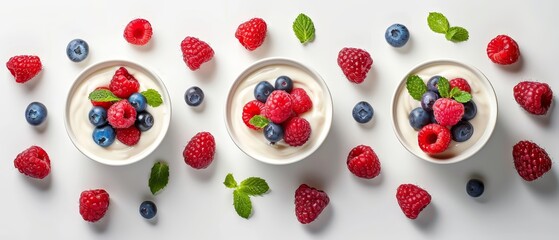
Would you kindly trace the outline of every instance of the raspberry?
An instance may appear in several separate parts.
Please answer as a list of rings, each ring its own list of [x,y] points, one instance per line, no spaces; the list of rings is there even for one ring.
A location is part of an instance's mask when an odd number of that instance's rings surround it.
[[[79,210],[80,214],[85,221],[92,222],[96,222],[102,218],[105,214],[109,206],[110,200],[109,194],[103,189],[95,189],[91,190],[87,190],[83,191],[80,195],[79,204]]]
[[[141,132],[140,131],[135,125],[133,125],[127,128],[119,128],[115,129],[116,133],[116,138],[121,142],[126,145],[131,146],[136,145],[140,139]]]
[[[461,90],[466,92],[471,93],[471,88],[469,84],[465,79],[461,78],[455,78],[449,81],[450,87],[451,89],[455,87],[456,87]]]
[[[150,40],[152,36],[153,32],[150,22],[144,19],[135,19],[129,22],[124,31],[124,37],[128,43],[136,45],[143,45],[147,44]]]
[[[428,124],[421,129],[418,133],[418,143],[422,151],[423,151],[429,154],[433,154],[440,153],[447,149],[450,143],[451,139],[451,133],[449,129],[445,127],[438,124]]]
[[[313,222],[321,213],[324,209],[329,203],[329,198],[327,194],[323,191],[309,186],[305,184],[301,184],[295,192],[295,213],[297,218],[299,222],[303,224],[307,224]]]
[[[537,179],[550,170],[552,166],[552,163],[550,158],[545,150],[534,143],[530,141],[521,141],[514,145],[512,153],[515,167],[518,173],[524,180],[528,181],[532,181]]]
[[[42,69],[42,64],[38,56],[26,55],[15,56],[10,58],[6,64],[6,67],[15,78],[16,83],[24,83],[30,80],[37,75]]]
[[[543,83],[530,81],[524,81],[517,84],[513,89],[514,97],[517,103],[527,111],[532,114],[539,115],[545,115],[549,108],[553,99],[553,93],[551,89],[547,83]]]
[[[214,55],[214,51],[206,42],[202,41],[197,38],[193,37],[186,37],[181,43],[181,49],[183,56],[183,60],[189,68],[193,71],[199,69],[202,64],[212,59]]]
[[[51,167],[50,164],[50,159],[48,155],[45,150],[38,146],[32,146],[17,155],[14,161],[14,165],[19,171],[21,173],[33,178],[44,179],[50,172]]]
[[[290,94],[284,91],[280,90],[275,90],[269,95],[267,100],[265,104],[265,116],[271,121],[278,124],[283,122],[291,116],[292,112],[292,102]]]
[[[355,48],[343,48],[338,55],[337,61],[347,79],[351,82],[359,84],[363,82],[373,63],[373,61],[370,55],[367,51],[361,49]]]
[[[113,104],[115,102],[99,102],[91,100],[91,102],[93,106],[97,106],[101,107],[105,109],[109,109]],[[97,87],[95,90],[103,89],[108,90],[110,91],[108,87]]]
[[[119,101],[115,103],[108,109],[107,114],[108,121],[111,126],[115,128],[127,128],[133,125],[136,119],[137,113],[135,109],[128,101],[129,100],[124,99]]]
[[[242,119],[246,126],[250,128],[255,130],[259,130],[261,128],[258,128],[253,125],[249,122],[251,118],[262,113],[265,104],[257,100],[253,100],[251,101],[250,101],[244,105],[242,115]]]
[[[348,155],[346,163],[349,170],[355,175],[361,178],[371,179],[379,175],[381,168],[380,162],[376,154],[373,149],[369,146],[363,145],[359,145],[352,149]]]
[[[235,33],[235,36],[239,41],[247,50],[252,51],[262,45],[265,39],[267,30],[267,26],[264,20],[260,18],[253,18],[239,25]]]
[[[310,124],[306,119],[299,117],[293,117],[284,124],[284,140],[288,145],[296,147],[296,146],[300,146],[307,142],[311,134],[311,128]]]
[[[183,156],[185,163],[195,169],[203,169],[208,167],[213,161],[216,147],[214,137],[208,132],[199,132],[188,142],[183,152]]]
[[[459,122],[462,118],[465,110],[464,105],[452,99],[448,98],[438,98],[433,105],[433,112],[435,119],[440,125],[445,126],[452,126]]]
[[[412,219],[416,219],[420,213],[431,201],[431,197],[429,193],[425,190],[415,185],[411,184],[401,184],[397,189],[396,197],[399,205],[403,212],[408,218]]]
[[[520,56],[520,52],[519,47],[515,40],[510,37],[506,35],[499,35],[494,38],[488,43],[486,51],[489,58],[492,62],[503,65],[508,65],[516,62]]]
[[[139,91],[139,82],[128,72],[126,68],[122,67],[116,70],[114,75],[110,82],[109,86],[109,90],[116,96],[120,98],[127,99],[131,95]]]
[[[306,112],[311,109],[313,104],[312,101],[305,90],[301,88],[294,88],[290,93],[292,101],[292,110],[297,114],[301,114]]]

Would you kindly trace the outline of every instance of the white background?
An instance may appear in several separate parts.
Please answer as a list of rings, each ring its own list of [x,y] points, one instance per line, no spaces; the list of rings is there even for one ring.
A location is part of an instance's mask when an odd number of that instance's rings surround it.
[[[522,139],[532,140],[544,147],[557,164],[558,109],[552,108],[547,117],[534,117],[523,111],[514,101],[511,88],[522,79],[547,82],[558,94],[557,63],[559,36],[556,30],[558,1],[399,1],[251,1],[247,0],[199,1],[66,1],[4,1],[0,9],[0,60],[5,63],[13,55],[34,54],[41,57],[45,69],[38,77],[25,85],[17,84],[7,69],[0,70],[1,122],[2,130],[0,160],[0,239],[152,239],[285,239],[378,239],[387,237],[401,239],[481,239],[538,237],[553,239],[559,212],[558,166],[554,166],[542,179],[529,183],[521,179],[514,169],[511,152],[513,144]],[[250,158],[237,149],[226,132],[223,116],[226,94],[231,83],[240,72],[256,60],[277,56],[297,59],[319,72],[330,87],[334,102],[334,119],[330,135],[319,150],[304,161],[286,166],[266,165]],[[104,166],[85,157],[73,146],[66,134],[63,121],[66,93],[77,74],[92,63],[117,58],[135,61],[157,72],[166,84],[171,95],[173,115],[169,132],[160,147],[142,162],[122,167]],[[405,150],[396,139],[390,123],[390,100],[394,89],[407,71],[424,60],[451,58],[476,66],[491,80],[498,97],[499,115],[495,132],[485,148],[466,161],[451,165],[437,165],[420,160]],[[262,197],[253,197],[253,214],[248,221],[237,216],[232,205],[232,191],[223,186],[224,176],[230,172],[239,180],[253,175],[265,178],[273,190]],[[300,225],[294,214],[294,191],[302,182],[325,190],[330,195],[331,203],[316,221],[309,225]],[[209,131],[216,137],[217,151],[214,163],[206,170],[196,171],[187,166],[182,159],[182,151],[188,140],[198,131]],[[371,53],[375,62],[364,84],[358,85],[347,82],[336,62],[338,51],[344,47],[361,47]],[[35,144],[44,147],[51,157],[52,171],[46,179],[39,181],[22,176],[13,166],[13,160],[18,153]],[[367,144],[374,148],[382,163],[381,175],[373,180],[358,179],[347,170],[345,160],[350,149],[359,144]],[[416,183],[431,192],[432,202],[416,221],[406,219],[395,200],[396,187],[402,183]],[[104,187],[111,196],[110,209],[103,220],[94,224],[84,222],[78,212],[78,198],[81,190]],[[497,66],[488,59],[485,52],[487,42],[498,34],[508,34],[519,43],[522,55],[520,63],[510,67]],[[215,51],[215,58],[194,73],[183,64],[179,44],[187,36],[195,36],[209,43]],[[234,36],[237,25],[253,17],[261,17],[268,23],[266,42],[254,52],[245,51]],[[448,17],[451,25],[463,26],[470,31],[470,40],[454,44],[428,28],[426,18],[430,11],[440,11]],[[153,39],[147,47],[134,47],[122,38],[123,28],[131,20],[139,17],[149,19],[154,29]],[[168,186],[156,196],[151,196],[147,184],[151,165],[158,160],[169,162],[171,174]],[[305,46],[300,45],[290,26],[301,11],[311,17],[317,29],[315,41]],[[31,101],[41,101],[48,107],[48,125],[42,130],[30,126],[24,119],[24,109]],[[396,21],[410,28],[411,39],[403,49],[393,49],[384,40],[384,30]],[[90,55],[84,63],[72,63],[65,55],[66,43],[75,38],[85,39],[90,45]],[[352,120],[351,109],[360,100],[368,100],[376,110],[372,126],[361,126]],[[206,93],[205,107],[198,110],[188,107],[183,100],[184,90],[193,85],[200,86]],[[474,174],[485,179],[486,191],[481,199],[473,199],[465,193],[465,183]],[[154,199],[159,209],[157,222],[146,221],[138,213],[139,204],[146,199]]]

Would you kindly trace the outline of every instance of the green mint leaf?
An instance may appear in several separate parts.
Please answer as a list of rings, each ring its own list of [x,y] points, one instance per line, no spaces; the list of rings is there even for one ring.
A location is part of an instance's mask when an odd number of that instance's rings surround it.
[[[89,94],[88,98],[93,101],[100,102],[112,102],[121,100],[121,99],[115,96],[110,90],[104,89],[97,89],[99,90],[95,90]]]
[[[153,89],[149,89],[140,93],[146,98],[147,102],[147,104],[153,107],[157,107],[160,106],[163,102],[163,101],[159,92]]]
[[[440,96],[444,98],[448,98],[450,95],[450,85],[448,80],[444,77],[440,77],[440,78],[437,84],[437,87],[439,91]]]
[[[306,44],[308,42],[313,40],[315,36],[315,28],[312,19],[310,18],[306,15],[302,13],[297,16],[297,17],[293,23],[293,32],[294,30],[296,36],[302,44]]]
[[[261,195],[265,193],[269,190],[269,187],[265,180],[261,178],[255,177],[251,177],[246,179],[241,182],[239,187],[238,190],[249,195],[253,196],[257,195]]]
[[[458,87],[454,87],[450,90],[449,97],[449,98],[453,98],[453,96],[454,96],[460,92],[461,91]]]
[[[463,103],[465,103],[471,100],[472,98],[471,94],[467,92],[463,91],[461,91],[454,95],[454,99],[458,102]]]
[[[237,188],[238,185],[233,176],[230,172],[229,175],[228,173],[225,179],[224,184],[224,185],[229,188]]]
[[[465,41],[469,39],[469,34],[467,30],[461,27],[452,27],[446,32],[445,36],[447,40],[454,42],[461,42]]]
[[[166,163],[162,162],[158,162],[153,165],[151,172],[149,180],[149,187],[152,194],[154,195],[161,190],[168,184],[169,176],[169,167]]]
[[[423,80],[418,76],[416,75],[412,75],[407,78],[406,83],[406,87],[408,91],[408,92],[414,99],[419,101],[420,100],[422,95],[427,91],[427,87]]]
[[[447,33],[447,32],[449,28],[449,23],[447,19],[443,14],[436,12],[430,12],[427,19],[428,24],[431,30],[438,33]]]
[[[258,128],[262,128],[268,125],[269,121],[267,118],[261,115],[254,115],[249,121],[249,123]]]
[[[246,219],[249,217],[252,211],[252,204],[249,195],[245,193],[238,190],[233,190],[233,195],[234,207],[238,215]]]

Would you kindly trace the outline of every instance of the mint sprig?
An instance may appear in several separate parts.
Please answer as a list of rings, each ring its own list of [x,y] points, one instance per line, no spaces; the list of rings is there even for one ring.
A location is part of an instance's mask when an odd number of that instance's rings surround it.
[[[448,80],[444,77],[440,77],[438,82],[437,83],[437,87],[439,91],[440,96],[444,98],[448,98],[450,95],[450,84]]]
[[[427,18],[428,25],[431,30],[437,33],[445,34],[446,39],[453,42],[461,42],[465,41],[469,39],[469,32],[465,28],[456,26],[450,27],[449,21],[443,14],[436,12],[430,12]]]
[[[240,191],[237,189],[233,191],[234,207],[239,216],[244,217],[242,218],[248,219],[252,211],[252,204],[249,195]]]
[[[269,120],[265,117],[262,115],[254,115],[249,121],[249,123],[257,128],[263,128],[267,125],[269,124]]]
[[[297,38],[299,39],[300,43],[305,44],[308,42],[313,40],[315,36],[315,29],[314,24],[311,18],[306,15],[302,13],[297,16],[297,17],[293,23],[293,30]]]
[[[422,95],[427,91],[427,87],[423,80],[417,75],[412,75],[408,77],[406,81],[406,87],[408,91],[409,94],[416,100],[421,100]]]
[[[114,95],[110,90],[104,89],[97,89],[90,93],[88,97],[89,99],[90,100],[98,102],[113,102],[121,100],[121,99]]]
[[[151,172],[148,184],[151,192],[154,195],[164,188],[168,184],[169,176],[169,166],[164,162],[156,162],[153,166],[151,170]]]
[[[461,90],[457,87],[453,87],[451,90],[449,81],[445,78],[441,76],[437,84],[440,96],[444,98],[452,98],[458,102],[463,103],[470,101],[472,97],[470,93]]]
[[[471,100],[472,99],[472,95],[470,93],[463,91],[458,91],[457,93],[452,96],[456,101],[461,103],[465,103]]]
[[[147,89],[147,90],[140,93],[146,98],[147,102],[148,105],[152,107],[156,107],[160,106],[163,102],[162,98],[160,94],[157,90],[153,89]]]
[[[467,30],[461,27],[452,27],[446,32],[445,36],[447,40],[455,42],[460,42],[465,41],[469,39],[469,34]]]
[[[234,189],[233,194],[233,204],[236,211],[238,215],[246,219],[248,219],[252,211],[252,204],[249,196],[259,196],[269,191],[269,187],[265,180],[261,178],[257,177],[250,177],[244,180],[238,185],[232,174],[228,173],[224,181],[224,185],[228,188]]]

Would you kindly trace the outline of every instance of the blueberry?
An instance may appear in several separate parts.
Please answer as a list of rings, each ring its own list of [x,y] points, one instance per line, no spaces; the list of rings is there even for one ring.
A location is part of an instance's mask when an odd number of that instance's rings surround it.
[[[472,197],[478,197],[482,195],[484,191],[484,183],[481,181],[477,179],[470,179],[467,183],[466,188],[467,194]]]
[[[105,125],[107,126],[100,127],[96,127],[93,131],[92,136],[95,143],[102,147],[107,147],[111,145],[114,142],[115,138],[115,130],[109,125]]]
[[[157,213],[157,208],[154,202],[150,201],[143,201],[140,206],[139,211],[142,217],[143,217],[146,219],[152,219]]]
[[[104,108],[97,106],[95,106],[89,111],[89,115],[88,113],[90,123],[97,127],[104,125],[107,123],[107,112]]]
[[[47,110],[44,104],[43,104],[39,102],[31,102],[27,107],[25,111],[25,117],[28,123],[35,126],[39,125],[44,122],[47,116]]]
[[[87,58],[89,52],[89,48],[88,43],[81,39],[75,39],[71,41],[70,41],[68,45],[67,46],[66,52],[69,59],[74,62],[80,62]]]
[[[204,95],[203,90],[198,87],[194,86],[187,89],[184,95],[185,101],[189,106],[194,106],[192,107],[198,106],[202,103],[204,99]]]
[[[428,91],[432,91],[438,94],[440,94],[438,90],[438,84],[437,86],[439,79],[440,81],[441,76],[436,75],[436,76],[431,77],[427,82],[427,87]]]
[[[477,109],[476,104],[472,101],[474,100],[467,101],[469,102],[464,103],[464,114],[462,118],[462,120],[469,120],[473,119],[476,115],[477,113]]]
[[[264,127],[263,132],[266,139],[272,144],[277,142],[283,139],[284,131],[281,125],[276,124],[272,122],[269,123],[269,124]]]
[[[261,102],[266,102],[266,101],[268,97],[275,89],[269,82],[265,81],[260,81],[256,86],[254,90],[254,95],[257,100]]]
[[[128,99],[129,103],[135,108],[137,112],[140,112],[145,110],[147,106],[147,99],[142,94],[138,93],[133,93]]]
[[[278,90],[283,90],[289,93],[290,93],[293,88],[293,83],[292,79],[286,76],[281,76],[277,78],[275,82],[275,89]]]
[[[362,101],[356,104],[353,109],[352,114],[354,119],[359,123],[365,123],[369,122],[372,118],[374,114],[374,111],[372,107],[368,102]]]
[[[432,91],[428,91],[424,93],[421,98],[421,107],[425,110],[429,112],[430,112],[434,109],[432,109],[433,105],[438,98],[439,98],[438,94]]]
[[[472,124],[467,121],[461,121],[456,124],[457,125],[452,126],[451,131],[452,139],[457,142],[462,142],[466,141],[473,135],[474,129],[472,125]]]
[[[430,122],[433,123],[439,124],[438,123],[433,113],[432,112],[428,113],[430,114]]]
[[[386,40],[391,46],[399,48],[405,45],[409,39],[410,35],[408,30],[404,25],[400,24],[394,24],[387,28],[387,29],[385,33],[385,38]]]
[[[431,114],[420,107],[417,107],[410,112],[409,117],[409,122],[412,127],[416,130],[420,130],[422,128],[426,125],[431,123],[432,122],[431,118],[432,114]]]
[[[143,112],[138,113],[135,124],[138,129],[143,132],[146,131],[148,131],[154,124],[154,119],[152,115],[149,112],[145,111]]]

